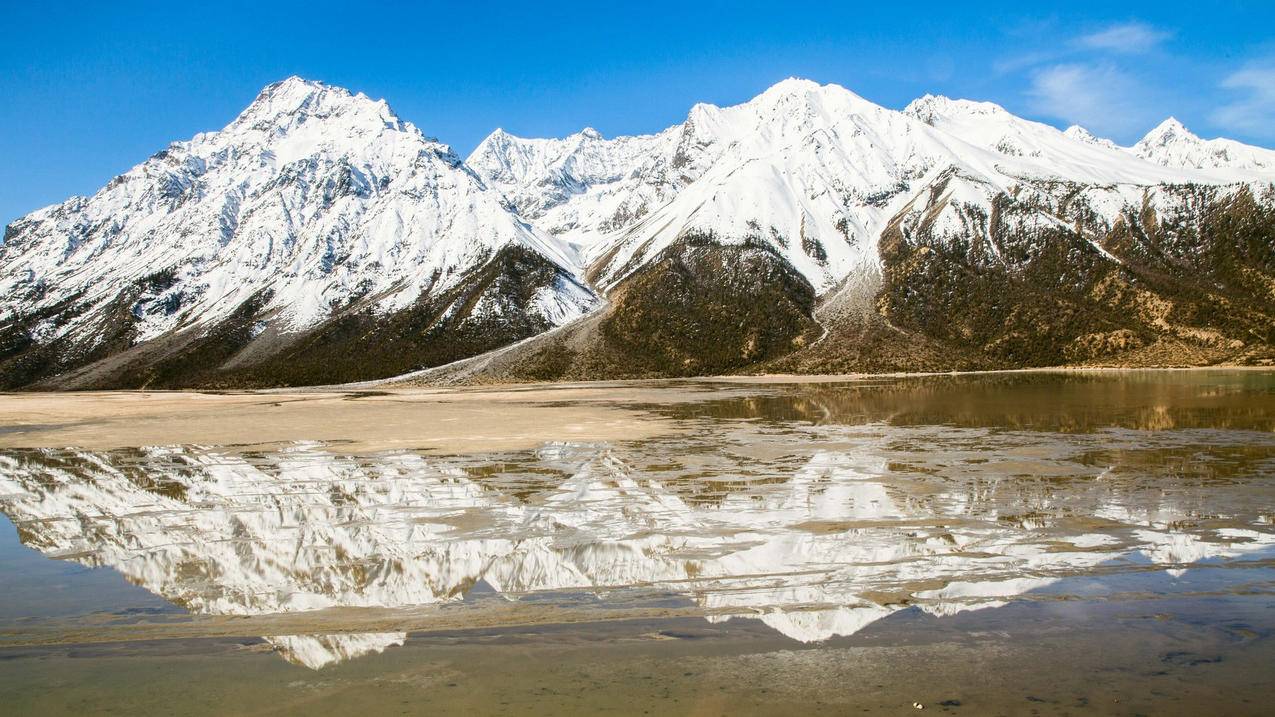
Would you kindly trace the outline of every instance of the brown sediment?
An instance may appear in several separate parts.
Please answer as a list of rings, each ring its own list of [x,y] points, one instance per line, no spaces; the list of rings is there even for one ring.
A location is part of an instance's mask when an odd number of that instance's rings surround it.
[[[768,634],[757,621],[737,620],[715,624],[632,621],[573,627],[412,635],[403,646],[336,668],[309,671],[274,657],[270,644],[245,639],[22,648],[6,652],[0,687],[8,714],[82,714],[85,705],[133,714],[232,714],[407,713],[420,704],[442,714],[643,714],[820,715],[916,713],[916,705],[941,714],[1259,714],[1268,694],[1272,641],[1239,636],[1224,629],[1203,629],[1193,621],[1202,606],[1178,602],[1155,605],[1164,612],[1149,614],[1139,607],[1094,603],[1082,614],[1069,605],[1024,616],[995,610],[966,613],[947,620],[900,620],[833,644],[802,645]],[[1265,610],[1259,601],[1232,601],[1226,606],[1233,621],[1260,620]]]
[[[84,644],[281,634],[400,632],[421,633],[534,626],[600,623],[633,620],[665,620],[728,613],[690,605],[651,607],[635,604],[619,604],[603,606],[503,603],[477,607],[453,605],[429,605],[412,608],[334,608],[320,611],[246,616],[240,615],[186,615],[151,621],[126,620],[109,613],[97,613],[75,618],[37,620],[0,629],[0,648],[46,645]]]

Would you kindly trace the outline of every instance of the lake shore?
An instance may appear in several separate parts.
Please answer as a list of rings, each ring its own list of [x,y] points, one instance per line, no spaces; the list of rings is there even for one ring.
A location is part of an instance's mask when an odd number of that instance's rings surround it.
[[[48,448],[74,446],[92,450],[178,444],[268,447],[299,441],[335,442],[345,451],[362,453],[399,449],[465,453],[529,449],[551,441],[599,442],[648,438],[678,430],[676,422],[641,408],[645,405],[690,403],[721,395],[722,386],[735,386],[741,394],[773,386],[869,382],[916,378],[1048,374],[1096,375],[1274,371],[1267,367],[1202,367],[1139,369],[1073,367],[966,372],[820,375],[774,374],[556,383],[513,383],[459,386],[436,386],[391,382],[241,391],[158,391],[24,392],[0,394],[0,448]]]
[[[650,437],[672,429],[643,412],[618,405],[635,397],[631,391],[609,396],[574,395],[569,398],[562,390],[425,390],[378,392],[316,390],[220,393],[143,391],[9,394],[0,397],[0,448],[48,448],[72,446],[93,450],[160,445],[191,444],[248,447],[269,447],[299,441],[331,442],[352,453],[403,449],[464,453],[530,449],[549,441],[595,442]]]
[[[891,376],[758,376],[676,380],[415,388],[323,387],[266,391],[0,394],[0,691],[10,712],[78,715],[86,703],[131,712],[225,713],[328,707],[379,714],[422,703],[442,712],[622,713],[657,702],[674,714],[895,714],[923,709],[948,714],[1251,714],[1270,690],[1274,535],[1275,371],[1090,369]]]

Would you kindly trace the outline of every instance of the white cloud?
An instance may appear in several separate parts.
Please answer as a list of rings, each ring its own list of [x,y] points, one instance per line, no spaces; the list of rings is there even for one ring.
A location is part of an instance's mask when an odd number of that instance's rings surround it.
[[[1238,98],[1214,111],[1210,117],[1213,122],[1224,129],[1264,137],[1275,137],[1275,60],[1262,63],[1250,64],[1226,77],[1220,85],[1224,88],[1240,94]]]
[[[999,59],[993,62],[993,71],[997,74],[1015,73],[1043,63],[1060,59],[1060,54],[1055,50],[1053,51],[1045,51],[1027,52]]]
[[[1075,43],[1083,48],[1118,53],[1136,54],[1148,52],[1170,37],[1172,33],[1157,29],[1142,22],[1129,22],[1110,26],[1103,29],[1077,38]]]
[[[1071,59],[1092,59],[1100,55],[1124,54],[1129,55],[1146,54],[1174,35],[1172,31],[1160,29],[1139,21],[1131,21],[1107,26],[1087,34],[1072,37],[1064,42],[1051,41],[1060,32],[1054,24],[1043,25],[1028,38],[1030,46],[1022,51],[1002,58],[993,63],[993,70],[998,74],[1006,74],[1053,62],[1060,62]]]
[[[1053,65],[1036,70],[1031,77],[1031,84],[1027,92],[1034,111],[1042,115],[1081,125],[1100,134],[1122,135],[1146,127],[1149,120],[1145,99],[1146,92],[1137,82],[1114,66],[1102,64],[1070,63]]]

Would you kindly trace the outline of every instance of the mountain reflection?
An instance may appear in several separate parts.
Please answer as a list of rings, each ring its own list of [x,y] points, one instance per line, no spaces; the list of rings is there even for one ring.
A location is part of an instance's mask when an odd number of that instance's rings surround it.
[[[343,661],[367,655],[379,653],[392,646],[402,646],[408,634],[402,632],[384,633],[348,633],[329,635],[300,635],[272,636],[263,638],[290,662],[316,670]]]
[[[695,438],[670,438],[623,446],[557,444],[531,454],[472,458],[436,457],[408,451],[362,456],[341,455],[333,445],[298,444],[273,452],[250,453],[217,447],[180,446],[104,452],[36,449],[0,452],[0,507],[14,521],[23,542],[51,557],[114,568],[133,582],[197,614],[260,615],[348,607],[396,608],[459,601],[480,581],[509,598],[547,592],[642,590],[688,598],[712,621],[751,617],[798,641],[818,641],[852,633],[909,606],[937,615],[993,606],[1073,576],[1182,569],[1205,559],[1221,564],[1270,551],[1275,542],[1270,513],[1275,436],[1202,431],[1078,434],[1017,432],[942,426],[814,426],[797,430],[744,422]],[[403,643],[404,632],[273,636],[266,639],[289,660],[313,669]],[[1189,455],[1195,472],[1171,471]]]
[[[1215,375],[1160,372],[1110,374],[1075,372],[1012,372],[999,374],[890,377],[852,382],[775,385],[771,391],[687,404],[653,407],[673,415],[728,419],[753,418],[771,421],[846,424],[885,423],[898,426],[947,425],[1080,433],[1117,427],[1136,430],[1161,430],[1205,428],[1275,431],[1275,413],[1271,409],[1272,388],[1269,374],[1230,374],[1222,381]]]

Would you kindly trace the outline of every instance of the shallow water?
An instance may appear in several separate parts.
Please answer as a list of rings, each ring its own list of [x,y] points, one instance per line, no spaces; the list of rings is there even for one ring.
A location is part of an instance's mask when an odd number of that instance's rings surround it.
[[[630,441],[548,441],[533,450],[448,455],[444,449],[358,452],[335,440],[244,446],[182,445],[104,450],[4,448],[0,454],[0,631],[0,697],[20,714],[96,709],[195,714],[253,711],[417,711],[741,714],[932,709],[965,713],[1261,714],[1275,685],[1275,374],[1249,371],[1039,373],[882,379],[835,383],[752,384],[667,382],[647,387],[628,409],[669,425]],[[574,394],[565,391],[505,411],[570,410]]]

